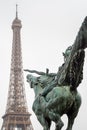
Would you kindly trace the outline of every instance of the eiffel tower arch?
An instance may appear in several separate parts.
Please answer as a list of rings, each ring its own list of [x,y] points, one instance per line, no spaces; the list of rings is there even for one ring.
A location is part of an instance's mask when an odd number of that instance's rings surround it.
[[[21,37],[20,32],[22,27],[21,20],[18,19],[18,15],[17,6],[16,4],[16,17],[13,21],[12,25],[13,35],[12,52],[11,62],[10,79],[9,85],[8,96],[7,102],[6,111],[3,117],[1,118],[3,118],[3,122],[1,130],[34,130],[30,119],[31,114],[28,111],[26,99],[24,84],[23,71],[22,59],[21,42]]]

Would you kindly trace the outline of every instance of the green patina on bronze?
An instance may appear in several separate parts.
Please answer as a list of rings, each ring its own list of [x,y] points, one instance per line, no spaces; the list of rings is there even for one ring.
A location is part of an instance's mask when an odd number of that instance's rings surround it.
[[[54,121],[55,123],[55,130],[61,130],[64,124],[63,123],[61,119],[62,114],[66,114],[68,118],[68,124],[66,130],[72,130],[73,124],[76,117],[78,113],[81,103],[81,97],[78,92],[77,89],[83,78],[83,69],[85,53],[84,49],[87,48],[87,17],[86,17],[79,31],[75,41],[74,44],[66,49],[65,53],[63,53],[64,59],[64,63],[59,68],[58,72],[56,73],[49,73],[49,69],[46,69],[46,74],[45,72],[41,72],[34,70],[24,70],[31,73],[35,73],[39,75],[37,77],[30,74],[27,75],[27,82],[29,82],[32,89],[33,87],[35,94],[35,99],[32,107],[37,117],[37,118],[43,127],[43,130],[50,130],[51,122]]]

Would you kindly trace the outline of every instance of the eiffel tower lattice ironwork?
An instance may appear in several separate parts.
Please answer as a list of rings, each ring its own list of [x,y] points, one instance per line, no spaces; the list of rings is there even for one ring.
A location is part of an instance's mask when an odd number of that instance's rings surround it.
[[[13,38],[12,51],[11,68],[10,79],[8,95],[7,105],[5,115],[3,117],[3,122],[1,130],[33,130],[33,127],[30,119],[30,115],[31,115],[28,111],[26,99],[24,86],[23,71],[22,60],[21,43],[20,33],[21,27],[22,27],[21,22],[18,18],[17,5],[16,7],[16,17],[13,22],[12,24],[13,34]]]

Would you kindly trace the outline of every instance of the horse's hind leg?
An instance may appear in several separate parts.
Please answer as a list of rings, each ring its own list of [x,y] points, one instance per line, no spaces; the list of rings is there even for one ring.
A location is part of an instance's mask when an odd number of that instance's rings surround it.
[[[68,118],[68,125],[66,130],[72,130],[72,129],[74,122],[75,119],[78,113],[78,111],[76,110],[73,111],[73,109],[71,109],[70,113],[67,114]]]
[[[74,123],[74,120],[75,118],[68,116],[68,125],[66,130],[72,130],[72,127]]]
[[[72,130],[72,129],[74,122],[75,119],[78,113],[81,103],[81,98],[77,93],[75,101],[71,109],[67,114],[68,118],[68,125],[66,130]]]
[[[51,123],[50,119],[48,119],[46,120],[43,115],[44,114],[40,115],[37,115],[37,118],[43,127],[43,130],[50,130],[50,127]]]

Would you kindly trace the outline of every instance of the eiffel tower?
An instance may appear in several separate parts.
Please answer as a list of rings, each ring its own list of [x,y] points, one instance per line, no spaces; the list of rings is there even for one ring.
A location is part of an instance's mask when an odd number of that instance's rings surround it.
[[[8,97],[6,111],[3,117],[1,118],[3,118],[3,122],[1,130],[34,130],[30,119],[31,114],[28,111],[26,99],[24,84],[23,73],[22,59],[21,44],[20,31],[22,26],[21,23],[22,22],[18,19],[18,15],[17,6],[16,4],[16,17],[13,22],[12,24],[13,36],[12,53],[11,64],[10,79],[9,86]]]

